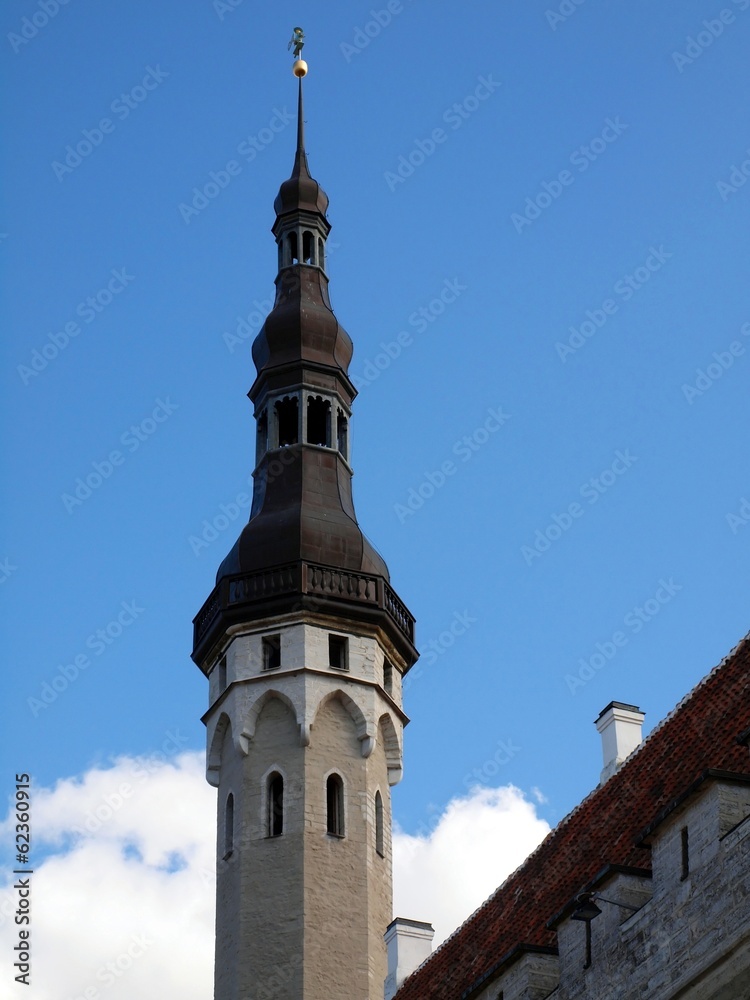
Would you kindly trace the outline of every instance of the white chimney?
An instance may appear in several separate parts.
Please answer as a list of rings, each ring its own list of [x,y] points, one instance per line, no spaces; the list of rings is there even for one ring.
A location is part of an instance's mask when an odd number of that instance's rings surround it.
[[[646,715],[636,706],[614,701],[604,708],[595,723],[602,738],[603,768],[600,778],[601,785],[607,781],[618,769],[623,762],[642,741],[642,725]]]
[[[396,918],[389,924],[384,936],[387,948],[388,973],[384,986],[384,1000],[391,1000],[404,980],[424,962],[431,955],[434,930],[431,924],[403,918]]]

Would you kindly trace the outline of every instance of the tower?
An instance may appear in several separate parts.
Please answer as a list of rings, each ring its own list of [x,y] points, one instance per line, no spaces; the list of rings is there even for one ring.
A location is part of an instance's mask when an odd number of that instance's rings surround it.
[[[215,588],[194,620],[194,660],[209,680],[209,708],[203,719],[207,728],[207,778],[218,790],[215,1000],[382,1000],[387,963],[383,935],[392,915],[391,788],[401,777],[404,716],[401,699],[402,677],[415,662],[414,619],[390,586],[388,567],[360,530],[353,506],[349,430],[355,389],[347,375],[353,344],[331,309],[326,269],[327,195],[310,174],[305,150],[302,80],[307,65],[294,64],[299,80],[297,147],[291,177],[282,183],[274,205],[278,264],[275,303],[252,347],[257,376],[249,392],[257,427],[253,500],[249,521],[219,568]]]

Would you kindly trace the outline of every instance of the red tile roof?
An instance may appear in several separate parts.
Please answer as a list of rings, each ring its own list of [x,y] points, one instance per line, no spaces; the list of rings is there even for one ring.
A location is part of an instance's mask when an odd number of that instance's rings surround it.
[[[708,768],[750,775],[750,756],[747,745],[738,745],[737,738],[750,727],[750,633],[673,711],[635,751],[617,773],[580,803],[551,833],[515,873],[415,972],[401,985],[395,1000],[456,1000],[518,945],[555,946],[556,934],[545,926],[607,865],[614,864],[650,869],[650,849],[636,844],[647,825],[680,797]]]

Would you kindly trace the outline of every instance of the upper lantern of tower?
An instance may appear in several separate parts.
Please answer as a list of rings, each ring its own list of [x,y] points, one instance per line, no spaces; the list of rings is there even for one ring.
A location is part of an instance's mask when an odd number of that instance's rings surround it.
[[[274,203],[276,217],[272,229],[278,245],[278,271],[274,306],[253,343],[252,352],[258,375],[249,395],[255,403],[271,385],[278,389],[283,381],[291,384],[300,380],[299,365],[305,366],[308,381],[311,365],[325,382],[333,375],[348,406],[356,393],[348,378],[348,369],[353,350],[351,339],[337,319],[331,307],[326,270],[326,242],[331,228],[325,214],[329,201],[321,186],[310,175],[305,147],[302,76],[307,72],[306,63],[299,59],[295,64],[295,73],[299,78],[297,145],[292,173],[282,184]],[[311,376],[314,383],[319,384],[319,376]]]
[[[304,141],[304,125],[302,79],[299,77],[297,144],[294,164],[291,176],[282,183],[274,204],[275,213],[279,218],[290,213],[303,211],[315,213],[325,216],[329,203],[328,197],[318,182],[310,175]]]

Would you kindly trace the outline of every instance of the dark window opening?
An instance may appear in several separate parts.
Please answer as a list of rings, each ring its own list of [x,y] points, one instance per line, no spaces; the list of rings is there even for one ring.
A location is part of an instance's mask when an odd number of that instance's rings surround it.
[[[281,660],[280,635],[265,636],[262,641],[263,659],[263,670],[269,670],[281,667]]]
[[[227,683],[227,671],[226,656],[222,656],[218,664],[218,674],[219,694],[225,690]]]
[[[284,447],[298,443],[298,401],[296,397],[287,397],[282,400],[276,402],[275,406],[278,429],[278,447]]]
[[[313,258],[313,234],[309,231],[304,231],[303,236],[303,262],[307,264],[314,263]]]
[[[347,449],[348,445],[348,429],[347,420],[345,416],[339,412],[337,419],[337,441],[338,451],[342,454],[344,458],[348,457]]]
[[[321,268],[325,268],[325,259],[324,242],[322,238],[318,238],[318,264]]]
[[[268,443],[268,425],[267,412],[264,410],[259,416],[257,422],[257,460],[259,461],[267,451]]]
[[[298,240],[296,232],[294,232],[289,234],[288,240],[289,252],[290,263],[295,264],[299,262],[298,253]]]
[[[383,668],[384,678],[384,688],[387,694],[391,695],[393,690],[393,667],[389,660],[385,659]]]
[[[326,785],[327,823],[327,831],[331,836],[344,837],[344,813],[343,790],[343,782],[340,776],[335,773],[328,777]]]
[[[320,397],[309,397],[308,401],[307,414],[307,441],[312,444],[326,447],[330,447],[329,425],[330,403]]]
[[[681,880],[685,880],[688,876],[690,871],[689,864],[689,849],[688,828],[686,827],[681,830]]]
[[[268,778],[267,793],[267,836],[272,837],[280,836],[283,832],[283,795],[284,787],[283,778],[279,773],[274,773]]]
[[[375,796],[375,849],[379,856],[384,857],[384,834],[383,807],[382,796],[378,790]]]
[[[224,858],[228,857],[233,851],[234,829],[234,797],[231,791],[227,797],[225,808],[224,835]]]
[[[348,642],[345,637],[333,635],[329,635],[329,666],[336,669],[343,670],[348,670],[347,653]]]

